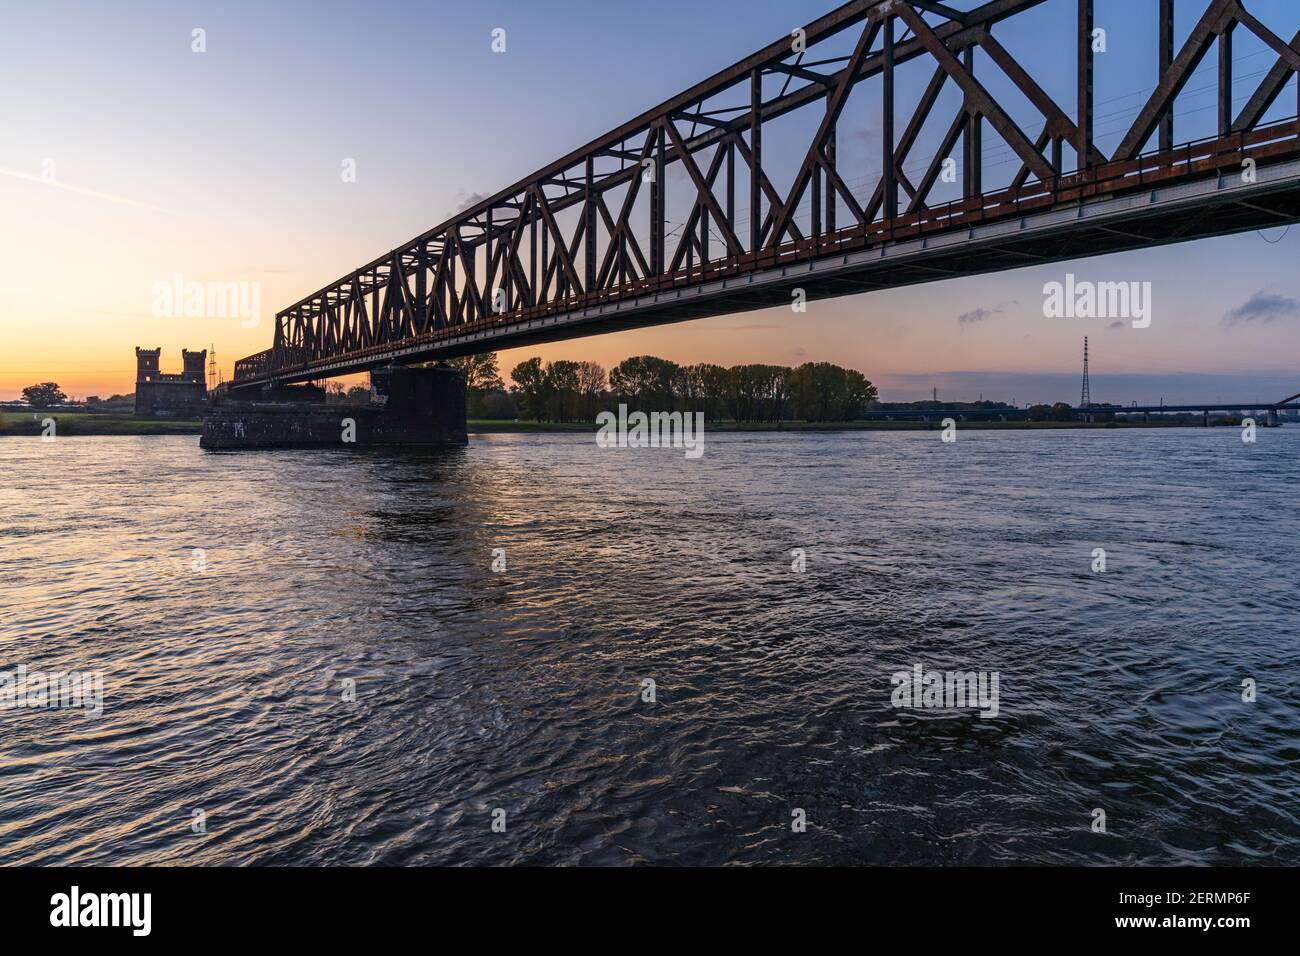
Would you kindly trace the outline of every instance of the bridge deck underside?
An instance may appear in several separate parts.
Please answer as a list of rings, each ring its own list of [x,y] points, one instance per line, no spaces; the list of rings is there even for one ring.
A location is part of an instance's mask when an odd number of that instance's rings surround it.
[[[415,363],[791,304],[794,289],[802,289],[809,300],[856,294],[957,277],[1005,271],[1023,267],[1244,232],[1300,222],[1300,159],[1258,169],[1258,181],[1247,186],[1237,174],[1075,203],[1023,216],[869,246],[856,251],[808,259],[736,276],[718,278],[549,315],[476,328],[443,330],[430,340],[396,344],[361,355],[343,356],[276,373],[275,381],[294,382],[355,373],[393,363]],[[241,387],[264,384],[265,378],[240,383]],[[1142,277],[1116,275],[1116,280]]]

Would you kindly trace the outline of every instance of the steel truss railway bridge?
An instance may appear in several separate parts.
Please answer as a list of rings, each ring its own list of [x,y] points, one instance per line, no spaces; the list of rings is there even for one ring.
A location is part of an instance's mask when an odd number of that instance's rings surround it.
[[[1263,25],[1240,0],[1176,0],[1198,16],[1188,37],[1176,43],[1175,0],[1148,0],[1159,29],[1146,73],[1157,83],[1124,136],[1105,154],[1095,140],[1094,0],[1066,0],[1076,95],[1066,109],[996,37],[1042,27],[1028,15],[1048,0],[853,0],[277,313],[272,348],[236,362],[236,389],[294,382],[790,303],[796,289],[815,299],[1300,222],[1300,104],[1290,108],[1291,79],[1300,71],[1300,3],[1286,39]],[[1217,135],[1191,143],[1177,140],[1175,109],[1194,72],[1217,59]],[[1263,42],[1273,62],[1240,110],[1233,108],[1233,40],[1245,32]],[[882,128],[870,132],[880,172],[870,188],[853,187],[836,142],[865,132],[873,114]],[[1008,183],[986,189],[985,136],[1001,138],[1019,167]],[[918,70],[919,101],[902,110],[898,76]],[[801,157],[792,180],[775,172],[777,155]],[[1013,88],[1034,114],[1015,119],[1006,92]],[[936,113],[944,93],[957,90],[955,117]],[[803,111],[808,134],[779,119]]]

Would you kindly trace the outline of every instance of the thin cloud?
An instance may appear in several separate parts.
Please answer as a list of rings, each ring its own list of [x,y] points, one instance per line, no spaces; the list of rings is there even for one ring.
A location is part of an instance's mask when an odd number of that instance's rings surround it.
[[[58,180],[16,170],[0,167],[0,175],[55,188],[120,204],[171,214],[173,210],[125,197],[99,191],[62,182]]]
[[[969,325],[981,323],[1000,311],[999,309],[989,309],[981,307],[962,314],[958,317],[957,322],[960,325]]]
[[[983,322],[995,315],[1003,313],[1009,305],[1017,305],[1019,300],[1014,300],[1008,303],[1000,303],[990,308],[980,307],[964,313],[957,318],[957,324],[961,326],[975,325]]]
[[[1257,323],[1268,324],[1289,318],[1300,317],[1300,301],[1274,293],[1261,291],[1254,294],[1246,303],[1226,313],[1222,320],[1224,325],[1233,326],[1243,323]]]
[[[480,204],[491,198],[492,194],[475,192],[468,195],[463,188],[457,190],[456,199],[456,205],[452,213],[454,215]]]

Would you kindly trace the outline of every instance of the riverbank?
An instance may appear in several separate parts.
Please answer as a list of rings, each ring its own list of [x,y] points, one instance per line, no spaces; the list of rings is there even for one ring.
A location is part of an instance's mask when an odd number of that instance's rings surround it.
[[[748,423],[724,422],[707,424],[705,429],[715,432],[786,432],[907,431],[941,430],[941,422],[892,421]],[[1135,422],[1089,423],[1083,422],[965,421],[957,423],[959,428],[965,430],[1032,430],[1199,427],[1186,422]],[[596,426],[592,423],[543,423],[512,421],[469,421],[469,433],[540,433],[593,432]]]
[[[45,419],[54,419],[56,436],[116,435],[123,436],[178,435],[200,435],[203,422],[159,419],[140,419],[130,416],[95,413],[60,413],[0,413],[0,436],[39,436],[43,434]],[[891,421],[757,423],[724,422],[708,424],[707,429],[714,432],[789,432],[900,431],[941,430],[940,422]],[[1009,430],[1033,430],[1201,427],[1187,422],[1164,421],[1091,423],[1082,422],[969,421],[957,423],[962,430],[1004,431]],[[518,421],[469,420],[468,427],[469,434],[520,433],[592,433],[596,426],[592,423],[542,423]]]
[[[54,420],[54,433],[56,437],[99,435],[111,436],[152,435],[200,435],[203,422],[196,420],[139,419],[130,415],[78,412],[55,412],[51,413],[33,412],[0,412],[0,436],[40,436],[46,433],[46,420]]]

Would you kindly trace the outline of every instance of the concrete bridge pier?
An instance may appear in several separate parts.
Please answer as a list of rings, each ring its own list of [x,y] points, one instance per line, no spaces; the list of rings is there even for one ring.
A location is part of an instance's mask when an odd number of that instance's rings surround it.
[[[214,402],[205,417],[200,446],[209,449],[230,449],[388,446],[454,447],[468,444],[464,377],[447,365],[418,368],[391,366],[371,371],[373,401],[364,405],[325,402],[323,389],[274,388],[267,390],[239,390]]]

